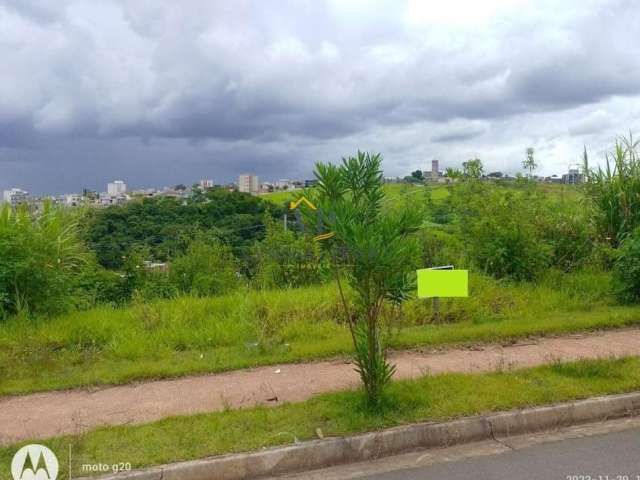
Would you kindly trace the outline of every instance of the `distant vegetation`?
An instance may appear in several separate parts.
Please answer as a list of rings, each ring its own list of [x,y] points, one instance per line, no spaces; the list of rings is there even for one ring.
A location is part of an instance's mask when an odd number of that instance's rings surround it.
[[[148,257],[157,261],[166,261],[186,251],[188,245],[196,235],[205,232],[236,249],[249,246],[257,239],[263,238],[264,232],[263,216],[267,214],[280,217],[281,213],[277,207],[254,196],[218,189],[210,189],[186,201],[170,198],[151,198],[129,203],[121,207],[91,210],[87,216],[84,233],[88,246],[95,251],[99,263],[108,268],[121,268],[126,262],[126,258],[133,250],[144,250]]]
[[[325,217],[321,224],[301,205],[301,224],[290,211],[285,223],[286,203],[302,192],[260,197],[212,189],[190,200],[150,199],[101,210],[48,209],[37,215],[4,207],[0,214],[0,346],[2,365],[13,365],[12,372],[0,365],[0,378],[17,382],[16,391],[35,387],[28,380],[51,374],[53,387],[64,385],[70,361],[79,371],[68,378],[69,385],[211,370],[345,353],[349,348],[349,317],[335,289],[340,277],[348,312],[354,313],[383,290],[367,291],[366,278],[393,280],[376,310],[389,346],[423,345],[430,332],[448,332],[441,341],[489,340],[529,334],[631,324],[639,318],[639,307],[622,305],[640,303],[640,172],[637,143],[630,138],[618,141],[603,168],[590,168],[585,154],[585,186],[539,184],[523,176],[515,181],[481,179],[483,166],[477,158],[469,161],[450,184],[407,183],[386,185],[365,191],[376,206],[374,217],[360,204],[350,205],[348,189],[336,196],[331,171],[319,172],[322,183],[305,193],[320,205]],[[440,265],[472,270],[470,299],[442,301],[442,326],[425,330],[434,320],[428,303],[411,299],[413,269]],[[407,211],[416,216],[418,229],[408,229],[401,246],[405,271],[384,276],[375,265],[392,262],[381,254],[363,271],[368,242],[373,242],[371,219],[393,219]],[[316,234],[331,231],[338,235],[329,241],[312,241]],[[202,352],[215,352],[213,364],[198,361]],[[176,367],[154,366],[158,358]],[[381,235],[386,232],[387,220],[380,220]],[[13,376],[15,371],[26,377],[22,383]],[[32,332],[25,351],[25,332]],[[88,365],[102,373],[89,374]],[[395,240],[387,235],[389,250]]]
[[[300,192],[287,192],[259,197],[212,188],[186,201],[168,198],[138,200],[122,206],[82,211],[51,209],[39,216],[4,208],[0,222],[0,316],[22,313],[49,315],[105,303],[122,305],[135,297],[146,299],[175,297],[184,294],[209,295],[246,285],[256,288],[286,288],[321,283],[331,279],[328,259],[311,239],[316,226],[312,222],[304,232],[290,211],[286,227],[282,221],[288,202]],[[618,141],[604,168],[586,170],[586,186],[542,185],[522,178],[514,183],[499,179],[480,181],[483,169],[480,159],[468,160],[453,184],[386,184],[382,190],[381,209],[418,212],[422,226],[416,236],[421,246],[415,265],[451,264],[487,273],[498,280],[535,281],[551,268],[566,272],[582,269],[614,269],[617,278],[614,288],[622,301],[632,301],[637,291],[623,275],[634,261],[633,232],[640,222],[640,172],[636,143],[631,138]],[[534,168],[533,152],[527,149],[527,166]],[[627,240],[626,248],[618,249]]]

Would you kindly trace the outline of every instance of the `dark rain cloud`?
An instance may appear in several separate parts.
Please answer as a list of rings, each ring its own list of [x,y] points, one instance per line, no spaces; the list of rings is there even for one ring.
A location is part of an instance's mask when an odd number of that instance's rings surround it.
[[[501,8],[499,1],[482,3],[487,16],[477,15],[477,3],[457,0],[425,9],[423,2],[376,2],[303,1],[175,2],[108,0],[104,2],[0,0],[0,56],[9,67],[0,83],[0,189],[17,184],[38,191],[78,191],[84,184],[97,187],[118,176],[137,186],[190,182],[204,175],[227,181],[242,171],[254,171],[267,178],[308,176],[315,161],[337,158],[359,148],[386,151],[388,173],[402,175],[407,168],[424,166],[434,156],[452,164],[471,156],[483,156],[495,168],[516,168],[521,161],[513,155],[531,144],[548,153],[547,168],[558,168],[575,143],[606,142],[635,121],[640,91],[640,44],[635,40],[640,8],[635,2],[614,0],[515,2],[513,6]]]

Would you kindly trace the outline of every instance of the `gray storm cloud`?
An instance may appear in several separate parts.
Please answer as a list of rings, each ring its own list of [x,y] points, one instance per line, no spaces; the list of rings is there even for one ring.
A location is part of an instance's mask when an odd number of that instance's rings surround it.
[[[599,152],[618,134],[638,126],[640,103],[640,45],[634,38],[640,19],[640,6],[631,1],[538,2],[495,0],[480,3],[453,0],[445,5],[431,2],[245,1],[234,2],[108,1],[94,2],[0,1],[0,55],[6,70],[0,81],[0,188],[17,185],[37,191],[59,192],[101,187],[109,178],[122,177],[134,185],[160,185],[193,181],[204,175],[223,182],[248,169],[268,178],[309,176],[314,160],[334,160],[358,148],[379,150],[385,154],[387,174],[404,174],[413,167],[426,167],[433,156],[452,166],[471,156],[481,156],[491,169],[516,170],[527,145],[538,147],[543,172],[560,172],[578,156],[584,143]]]

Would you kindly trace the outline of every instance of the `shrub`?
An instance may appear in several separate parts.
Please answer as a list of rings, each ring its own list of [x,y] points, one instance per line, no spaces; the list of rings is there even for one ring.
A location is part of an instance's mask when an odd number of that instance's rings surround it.
[[[544,240],[536,228],[537,216],[541,214],[539,201],[536,196],[525,195],[515,192],[503,192],[492,187],[465,199],[459,199],[457,203],[465,205],[459,209],[460,213],[459,223],[472,260],[483,270],[497,278],[508,278],[519,281],[528,281],[536,279],[552,262],[553,247]]]
[[[551,246],[552,254],[551,265],[565,272],[573,271],[586,264],[592,253],[594,232],[585,213],[580,211],[576,208],[565,207],[555,204],[545,205],[545,207],[538,217],[540,233],[545,242]]]
[[[421,248],[421,256],[419,264],[420,268],[429,268],[434,266],[453,265],[457,268],[466,266],[464,247],[459,238],[452,233],[438,228],[424,228],[419,232],[418,237],[419,244]]]
[[[640,302],[640,227],[623,240],[621,245],[618,250],[617,259],[614,265],[613,274],[613,280],[615,292],[619,300],[624,303],[636,303]]]
[[[306,237],[295,232],[290,229],[285,231],[282,225],[265,216],[266,237],[254,247],[254,251],[257,263],[257,273],[254,281],[260,288],[287,288],[303,286],[321,282],[326,278],[328,266],[322,258],[319,244]]]
[[[132,291],[126,280],[122,274],[108,270],[97,264],[97,261],[91,261],[79,274],[74,277],[74,281],[76,288],[76,306],[80,309],[84,309],[91,308],[100,304],[108,304],[114,306],[123,304],[130,300]]]
[[[179,292],[190,293],[198,296],[215,295],[227,292],[240,286],[241,280],[238,270],[237,260],[232,253],[230,248],[218,241],[213,240],[207,241],[203,237],[193,241],[189,246],[185,254],[176,258],[170,265],[169,276],[171,283]]]
[[[318,179],[317,198],[319,210],[325,213],[322,220],[327,231],[334,234],[327,242],[341,294],[340,272],[345,276],[353,292],[353,303],[347,302],[343,296],[344,317],[349,327],[354,345],[356,368],[364,386],[369,406],[379,406],[385,385],[389,382],[396,367],[387,362],[382,313],[386,306],[395,311],[406,300],[412,288],[407,276],[412,270],[417,256],[416,245],[411,236],[419,228],[421,216],[419,211],[410,209],[388,212],[382,208],[384,198],[381,156],[358,152],[357,156],[346,159],[339,165],[317,163],[315,173]]]
[[[447,198],[442,201],[438,203],[432,202],[427,203],[427,215],[431,222],[438,224],[450,224],[453,219],[453,210],[449,198]]]
[[[616,143],[612,152],[607,153],[605,168],[600,167],[596,170],[588,168],[588,157],[585,149],[584,157],[586,182],[585,187],[586,196],[594,213],[593,218],[601,239],[610,242],[612,246],[617,246],[627,233],[631,232],[640,225],[640,161],[639,144],[630,134],[629,138],[620,138]]]
[[[25,207],[14,211],[7,205],[0,210],[0,317],[22,311],[32,312],[36,314],[50,315],[67,310],[74,306],[74,276],[80,272],[91,259],[79,238],[77,226],[74,216],[63,210],[51,208],[47,203],[42,214],[32,214]]]

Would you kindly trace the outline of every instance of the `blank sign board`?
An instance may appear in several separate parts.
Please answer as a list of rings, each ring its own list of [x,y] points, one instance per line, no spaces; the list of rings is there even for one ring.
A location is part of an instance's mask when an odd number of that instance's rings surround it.
[[[446,297],[468,297],[468,270],[445,270],[421,269],[417,271],[418,298]]]

